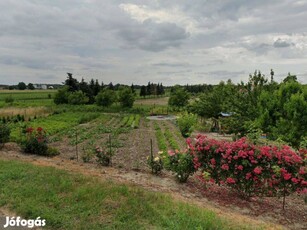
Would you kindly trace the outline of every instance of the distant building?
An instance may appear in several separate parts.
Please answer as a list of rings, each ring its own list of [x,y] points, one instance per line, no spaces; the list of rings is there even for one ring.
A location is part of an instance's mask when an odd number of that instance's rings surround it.
[[[0,85],[0,90],[8,89],[8,86],[6,85]]]
[[[43,84],[34,84],[34,88],[37,89],[41,89],[46,90],[47,89],[47,85]]]

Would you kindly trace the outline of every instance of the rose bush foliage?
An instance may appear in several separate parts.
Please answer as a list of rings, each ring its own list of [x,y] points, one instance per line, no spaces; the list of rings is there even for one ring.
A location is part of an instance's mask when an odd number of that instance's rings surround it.
[[[225,184],[232,187],[240,192],[243,196],[258,196],[262,195],[269,196],[285,196],[295,192],[306,192],[307,188],[307,150],[303,149],[297,152],[293,150],[288,146],[276,147],[278,146],[259,146],[249,143],[245,137],[234,142],[221,141],[207,138],[206,136],[198,135],[194,144],[189,138],[188,145],[190,150],[194,156],[193,160],[195,169],[202,169],[204,180],[209,180],[218,184]]]

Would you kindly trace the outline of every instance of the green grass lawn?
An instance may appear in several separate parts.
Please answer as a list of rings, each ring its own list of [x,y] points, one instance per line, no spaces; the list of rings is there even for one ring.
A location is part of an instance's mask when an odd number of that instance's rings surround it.
[[[106,181],[74,174],[69,174],[68,172],[49,167],[40,167],[27,163],[23,163],[16,161],[8,161],[0,160],[0,206],[6,207],[27,219],[34,219],[39,216],[47,221],[47,228],[54,229],[242,229],[242,226],[231,223],[221,219],[214,213],[210,211],[184,203],[178,202],[174,200],[169,196],[159,193],[149,192],[137,187],[119,184],[111,181]]]

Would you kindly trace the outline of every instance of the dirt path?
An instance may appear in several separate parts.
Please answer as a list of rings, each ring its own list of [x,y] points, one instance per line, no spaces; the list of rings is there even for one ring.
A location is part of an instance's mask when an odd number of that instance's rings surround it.
[[[175,181],[171,174],[165,173],[159,177],[150,174],[146,172],[138,172],[130,170],[111,167],[101,167],[96,164],[85,164],[59,157],[51,158],[47,158],[30,155],[25,155],[21,153],[18,147],[14,144],[7,144],[5,148],[0,153],[0,159],[4,159],[8,160],[15,159],[41,166],[49,166],[66,170],[73,173],[80,173],[88,176],[100,178],[101,180],[110,179],[123,183],[133,184],[144,188],[151,191],[157,191],[166,193],[179,200],[182,200],[212,210],[218,214],[231,220],[237,220],[243,223],[248,223],[248,225],[256,226],[265,225],[267,229],[307,229],[307,209],[303,202],[302,197],[294,197],[288,198],[287,204],[287,210],[283,212],[281,209],[281,202],[276,199],[269,198],[253,200],[252,202],[246,201],[239,198],[228,189],[214,186],[210,187],[206,190],[203,189],[203,185],[199,184],[195,178],[190,178],[187,184],[180,184]]]

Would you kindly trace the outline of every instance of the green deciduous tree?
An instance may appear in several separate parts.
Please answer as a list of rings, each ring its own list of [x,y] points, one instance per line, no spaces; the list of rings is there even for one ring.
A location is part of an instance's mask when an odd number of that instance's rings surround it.
[[[190,97],[189,93],[186,90],[179,86],[175,86],[173,89],[173,90],[169,99],[168,104],[176,109],[182,108],[188,105]]]
[[[68,103],[74,105],[79,105],[88,103],[89,99],[82,91],[77,91],[69,93],[68,98]]]
[[[134,104],[135,98],[134,94],[131,89],[129,86],[129,88],[125,87],[125,88],[120,89],[118,93],[118,97],[119,101],[122,106],[123,107],[132,108],[133,104]]]
[[[34,90],[35,88],[33,84],[31,83],[29,83],[27,87],[29,90]]]
[[[65,86],[58,90],[59,91],[55,94],[54,99],[54,103],[57,104],[67,104],[68,102],[69,91],[69,87],[67,86]]]
[[[17,86],[18,89],[21,90],[25,90],[27,87],[25,83],[23,82],[19,82]]]
[[[272,92],[262,92],[259,98],[258,108],[259,112],[259,116],[256,120],[257,125],[266,132],[270,134],[270,138],[275,139],[280,139],[289,143],[294,147],[298,147],[305,136],[307,136],[307,90],[302,85],[295,81],[287,81],[280,85],[279,89]]]
[[[96,97],[96,101],[97,105],[108,107],[112,105],[116,100],[116,92],[112,90],[108,89],[103,89],[105,90],[100,91]]]

